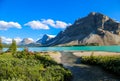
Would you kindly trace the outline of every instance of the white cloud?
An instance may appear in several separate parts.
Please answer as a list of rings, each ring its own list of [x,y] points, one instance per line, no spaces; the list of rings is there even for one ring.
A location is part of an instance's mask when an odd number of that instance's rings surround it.
[[[33,29],[49,29],[49,27],[45,24],[41,23],[43,22],[37,21],[31,21],[23,25],[28,26],[29,26]]]
[[[62,21],[55,21],[51,19],[46,19],[48,20],[42,19],[42,21],[43,23],[55,28],[65,28],[70,25],[72,25],[70,23],[66,23]]]
[[[65,28],[71,24],[68,24],[64,22],[60,21],[56,21],[56,23],[55,27],[58,28]]]
[[[37,21],[39,20],[35,21],[36,20],[33,21],[27,22],[29,23],[24,24],[25,26],[29,26],[33,29],[49,29],[49,26],[56,28],[65,28],[70,25],[72,25],[70,23],[66,23],[62,21],[55,21],[51,19],[46,19],[48,20],[44,19],[41,19],[41,21]]]
[[[11,38],[7,38],[3,36],[1,36],[3,44],[4,43],[9,44],[13,41],[12,40]]]
[[[35,41],[31,38],[28,38],[28,40],[32,41],[33,42]]]
[[[0,30],[6,30],[10,28],[16,28],[21,29],[21,25],[20,24],[16,22],[12,22],[0,21]]]
[[[42,23],[49,25],[53,27],[55,27],[55,21],[51,19],[46,19],[48,20],[42,19]]]
[[[10,44],[12,43],[12,38],[8,38],[3,36],[1,36],[2,40],[3,43]],[[22,39],[18,37],[14,38],[14,39],[18,45],[22,40]]]
[[[15,40],[18,45],[22,40],[20,37],[17,37],[13,39]]]

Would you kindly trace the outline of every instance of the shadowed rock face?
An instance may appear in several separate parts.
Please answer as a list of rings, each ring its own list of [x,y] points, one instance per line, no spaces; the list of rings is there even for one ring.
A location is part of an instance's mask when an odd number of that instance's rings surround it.
[[[39,44],[45,45],[47,41],[48,41],[54,38],[56,36],[52,35],[44,34],[46,35],[42,35],[44,36],[35,43],[41,43]]]
[[[117,22],[107,16],[103,15],[104,14],[98,13],[93,12],[91,13],[87,16],[83,18],[76,20],[73,25],[72,25],[68,27],[63,31],[62,31],[53,39],[47,42],[46,45],[50,46],[57,45],[81,45],[93,43],[98,43],[100,45],[116,45],[120,44],[120,23]]]

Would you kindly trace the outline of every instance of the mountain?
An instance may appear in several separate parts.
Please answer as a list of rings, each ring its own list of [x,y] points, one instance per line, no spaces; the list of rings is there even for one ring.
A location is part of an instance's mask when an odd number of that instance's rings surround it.
[[[81,18],[75,21],[72,25],[67,27],[65,30],[60,32],[56,37],[49,41],[47,41],[46,46],[52,46],[57,45],[61,46],[72,45],[84,45],[88,44],[87,45],[91,44],[106,45],[116,45],[120,44],[120,23],[112,19],[107,16],[100,13],[95,12],[91,12],[93,13],[87,14],[89,15],[83,18]]]
[[[34,40],[30,38],[25,38],[18,44],[21,45],[27,45],[35,42],[34,41]]]
[[[45,43],[47,42],[54,38],[56,36],[54,35],[50,35],[47,34],[43,35],[43,37],[37,41],[35,42],[43,45],[47,44]]]

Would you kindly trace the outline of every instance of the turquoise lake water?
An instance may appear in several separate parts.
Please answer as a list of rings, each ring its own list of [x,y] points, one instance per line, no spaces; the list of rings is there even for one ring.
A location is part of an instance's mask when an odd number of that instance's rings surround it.
[[[45,51],[105,51],[116,52],[120,52],[120,46],[74,46],[72,47],[29,47],[28,49],[31,51],[38,51],[36,52]],[[23,50],[25,48],[18,48],[19,51]],[[5,48],[4,51],[8,49],[6,48]]]

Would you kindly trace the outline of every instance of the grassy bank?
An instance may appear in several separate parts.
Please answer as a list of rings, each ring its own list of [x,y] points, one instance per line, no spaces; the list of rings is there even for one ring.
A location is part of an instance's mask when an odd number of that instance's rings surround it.
[[[95,65],[99,66],[108,71],[116,74],[120,75],[120,55],[112,56],[94,56],[93,54],[90,56],[83,56],[81,62],[86,64]]]
[[[14,54],[8,53],[4,53],[1,55],[0,56],[0,81],[70,81],[72,75],[70,71],[66,69],[61,65],[56,63],[52,58],[49,57],[51,56],[41,54],[36,52],[32,53],[34,52],[29,52],[25,50],[23,50],[25,51],[17,52]]]

